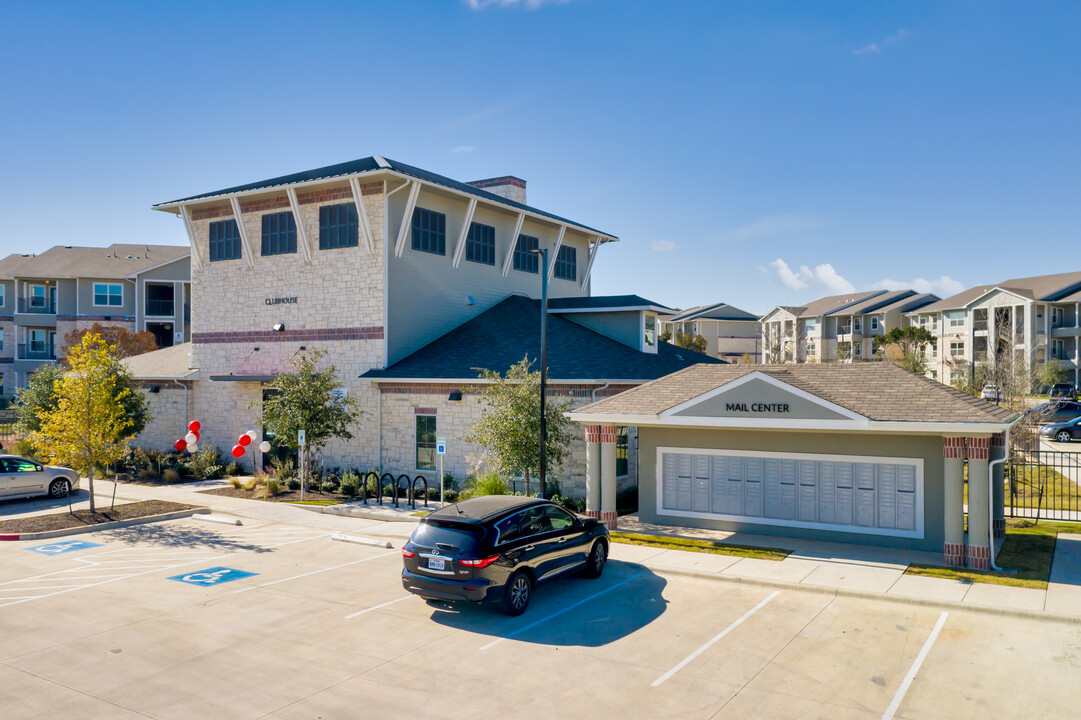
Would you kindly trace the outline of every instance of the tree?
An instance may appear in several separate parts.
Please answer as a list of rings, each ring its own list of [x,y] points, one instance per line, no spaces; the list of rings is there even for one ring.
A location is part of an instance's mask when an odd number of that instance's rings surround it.
[[[935,345],[937,341],[935,336],[924,327],[912,325],[904,327],[895,327],[887,333],[875,337],[874,348],[876,353],[889,346],[896,346],[902,359],[898,364],[903,364],[903,358],[916,355],[922,355],[923,347],[928,344]]]
[[[484,386],[475,390],[484,409],[482,417],[464,438],[466,442],[478,444],[486,448],[497,471],[506,476],[524,475],[526,482],[526,493],[530,494],[530,478],[540,472],[540,371],[529,372],[531,364],[527,357],[510,367],[505,374],[490,370],[477,368],[480,379],[487,382]],[[567,453],[571,441],[570,422],[564,415],[571,402],[547,400],[545,412],[546,422],[546,473],[561,465]]]
[[[24,437],[41,430],[40,411],[55,409],[58,403],[57,384],[63,377],[63,369],[55,364],[46,364],[30,375],[25,388],[16,391],[16,431]]]
[[[87,477],[91,512],[95,512],[94,479],[95,471],[119,460],[125,451],[127,442],[134,437],[133,424],[127,409],[129,396],[135,395],[129,386],[124,386],[116,368],[118,364],[109,346],[97,334],[85,334],[78,345],[69,348],[68,358],[71,368],[55,382],[56,407],[42,407],[37,411],[41,426],[31,437],[48,461],[69,466]],[[113,502],[115,506],[115,480]]]
[[[702,354],[706,353],[708,343],[706,339],[700,334],[683,333],[678,331],[675,334],[675,344],[680,347],[686,349]]]
[[[1061,360],[1055,358],[1051,358],[1039,368],[1036,374],[1036,380],[1041,386],[1050,387],[1058,383],[1069,382],[1072,373]]]
[[[78,345],[86,335],[91,334],[99,336],[106,345],[113,349],[113,354],[118,358],[123,358],[141,354],[159,349],[156,340],[152,333],[148,331],[133,333],[125,328],[117,326],[104,326],[96,322],[89,329],[73,330],[64,335],[67,347]]]
[[[917,351],[905,354],[897,364],[907,370],[914,373],[922,375],[926,374],[927,368],[925,357],[921,352]]]
[[[354,425],[362,414],[353,398],[342,396],[336,391],[339,386],[336,368],[332,365],[322,370],[317,369],[318,362],[327,353],[319,348],[301,353],[295,363],[295,373],[279,372],[268,387],[273,390],[262,403],[262,423],[265,429],[275,434],[277,442],[293,450],[299,450],[298,433],[304,429],[307,449],[302,482],[306,482],[307,457],[318,452],[333,438],[348,440],[353,438],[350,426]]]
[[[662,342],[671,342],[672,338],[672,330],[667,328],[662,332],[660,334],[658,339]]]
[[[836,344],[835,353],[834,352],[835,358],[838,362],[849,362],[853,357],[853,343],[850,341],[841,341]]]

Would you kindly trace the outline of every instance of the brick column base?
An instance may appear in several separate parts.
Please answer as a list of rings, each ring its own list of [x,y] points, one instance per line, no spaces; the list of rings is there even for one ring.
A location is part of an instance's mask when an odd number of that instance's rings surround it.
[[[1005,538],[1005,518],[994,519],[993,526],[993,533],[995,538]]]
[[[965,546],[962,544],[948,543],[944,543],[943,548],[944,561],[946,565],[954,567],[964,567],[965,563]]]
[[[618,525],[617,516],[617,512],[613,511],[602,511],[600,514],[600,521],[605,524],[610,531],[616,529]]]
[[[990,548],[986,546],[973,546],[969,545],[967,549],[967,563],[969,568],[984,570],[990,569]]]
[[[587,517],[594,518],[600,518],[602,513],[598,510],[593,510],[587,509],[585,513]]]

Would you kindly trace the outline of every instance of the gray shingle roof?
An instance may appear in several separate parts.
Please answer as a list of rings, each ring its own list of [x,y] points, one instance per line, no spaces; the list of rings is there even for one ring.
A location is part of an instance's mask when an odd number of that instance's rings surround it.
[[[896,422],[1002,423],[1010,421],[1016,413],[885,362],[866,362],[849,364],[753,365],[697,365],[576,410],[580,413],[621,415],[655,415],[754,372],[760,372],[875,421]]]
[[[191,343],[189,342],[125,358],[121,361],[137,380],[190,379],[197,374],[198,370],[191,369]]]
[[[996,288],[1007,290],[1025,298],[1050,301],[1067,301],[1081,294],[1081,272],[1068,272],[1049,275],[1009,279],[999,283],[976,286],[950,297],[918,309],[916,312],[937,312],[964,308],[987,292]]]
[[[699,319],[706,320],[747,321],[757,321],[759,317],[723,302],[698,306],[684,310],[673,317],[667,318],[665,322],[681,322]]]
[[[478,368],[504,371],[527,356],[535,361],[540,353],[540,301],[513,295],[386,369],[369,370],[360,377],[373,380],[429,379],[461,380],[478,377]],[[657,354],[644,353],[572,321],[561,315],[549,313],[548,322],[548,374],[552,381],[646,381],[655,379],[698,363],[721,363],[721,361],[660,341]]]
[[[101,278],[116,279],[190,255],[190,247],[137,244],[114,244],[107,247],[65,246],[55,246],[35,256],[10,256],[0,262],[0,277],[85,278]]]
[[[621,308],[655,308],[675,312],[672,308],[668,307],[634,294],[626,295],[553,298],[549,299],[549,311],[554,312],[576,310],[607,310]]]

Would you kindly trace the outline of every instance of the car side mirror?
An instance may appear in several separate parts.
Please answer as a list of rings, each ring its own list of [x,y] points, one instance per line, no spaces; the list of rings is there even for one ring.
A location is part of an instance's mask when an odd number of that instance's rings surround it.
[[[36,469],[38,472],[42,472],[44,469],[42,465],[38,465],[37,464]]]

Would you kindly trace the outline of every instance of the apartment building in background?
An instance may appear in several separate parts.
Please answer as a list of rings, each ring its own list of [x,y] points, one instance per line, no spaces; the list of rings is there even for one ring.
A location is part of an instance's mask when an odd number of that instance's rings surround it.
[[[935,346],[929,345],[924,349],[928,367],[927,375],[946,384],[964,382],[980,362],[994,362],[995,358],[1012,351],[1034,370],[1053,357],[1066,365],[1076,386],[1079,381],[1081,330],[1081,271],[1040,276],[1009,279],[997,284],[976,286],[955,295],[906,313],[906,323],[926,328],[938,338]]]
[[[778,306],[761,318],[760,359],[769,364],[819,362],[853,362],[871,359],[874,355],[874,339],[902,325],[906,314],[940,300],[937,296],[912,290],[874,290],[820,298],[802,307]]]
[[[671,332],[674,343],[675,332],[703,336],[707,342],[706,354],[719,359],[738,364],[747,356],[753,361],[759,356],[759,321],[757,316],[725,303],[698,306],[669,315],[660,317],[661,332]]]
[[[189,338],[187,306],[190,289],[189,248],[180,246],[116,244],[106,247],[56,246],[39,254],[14,254],[0,260],[0,371],[3,395],[11,396],[40,365],[56,362],[66,355],[65,335],[98,324],[124,327],[134,332],[150,330],[162,348]]]

